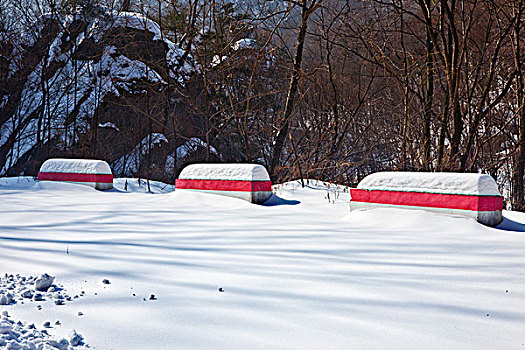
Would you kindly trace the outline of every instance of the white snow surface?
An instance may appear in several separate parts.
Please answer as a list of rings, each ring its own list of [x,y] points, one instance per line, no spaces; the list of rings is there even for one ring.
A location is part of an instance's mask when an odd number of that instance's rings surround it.
[[[53,326],[49,331],[56,339],[67,338],[74,328],[93,349],[446,349],[523,349],[525,338],[525,214],[506,211],[504,223],[495,228],[485,227],[470,219],[420,211],[385,209],[348,212],[348,188],[310,181],[302,189],[298,181],[274,186],[275,196],[264,206],[222,196],[180,191],[153,194],[120,192],[117,188],[103,193],[86,186],[64,183],[36,183],[30,178],[0,178],[0,272],[26,276],[47,273],[57,278],[71,296],[84,290],[86,295],[62,306],[44,302],[40,311],[30,302],[0,306],[0,312],[9,311],[10,319],[40,325],[49,320]],[[122,186],[116,178],[114,187]]]
[[[262,165],[252,164],[216,163],[218,164],[210,163],[201,163],[189,165],[182,170],[179,176],[180,179],[201,179],[224,180],[264,181],[269,181],[270,179],[266,170]]]
[[[54,159],[50,159],[44,162],[40,168],[40,172],[74,173],[95,174],[112,174],[111,169],[107,162],[101,160],[85,159],[68,159],[56,158]]]
[[[500,196],[497,184],[490,175],[473,173],[441,173],[419,172],[378,172],[367,176],[358,184],[357,189],[364,189],[404,191],[426,192],[456,194],[483,195],[496,196]]]

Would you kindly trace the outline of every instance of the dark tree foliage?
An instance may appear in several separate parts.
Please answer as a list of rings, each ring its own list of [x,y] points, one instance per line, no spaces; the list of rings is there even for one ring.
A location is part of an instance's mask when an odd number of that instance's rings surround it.
[[[394,0],[336,1],[322,0],[233,2],[224,0],[134,0],[104,3],[87,0],[0,0],[0,174],[34,174],[41,162],[51,156],[96,156],[108,160],[119,175],[131,175],[171,181],[186,164],[194,162],[256,162],[267,166],[276,182],[299,178],[313,178],[353,185],[368,173],[384,170],[486,172],[496,177],[507,200],[515,209],[524,210],[525,143],[524,0],[474,0],[464,1]],[[122,25],[122,18],[144,18],[144,27]],[[112,59],[121,65],[122,74],[107,61]],[[138,67],[130,79],[127,64]]]

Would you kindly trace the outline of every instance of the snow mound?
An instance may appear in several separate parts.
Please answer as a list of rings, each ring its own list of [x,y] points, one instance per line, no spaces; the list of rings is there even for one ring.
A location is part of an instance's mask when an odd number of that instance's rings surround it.
[[[229,180],[252,181],[269,181],[270,179],[266,170],[263,166],[255,164],[193,164],[184,168],[179,175],[179,179],[191,179],[214,180]]]
[[[11,190],[22,189],[30,187],[34,185],[35,183],[35,178],[31,176],[19,176],[17,177],[0,177],[0,189],[7,189]]]
[[[97,174],[112,174],[111,169],[107,162],[101,160],[81,159],[58,159],[50,159],[44,162],[40,168],[40,172],[72,173]]]
[[[452,194],[500,196],[500,193],[497,184],[491,176],[485,174],[469,173],[437,173],[415,172],[379,172],[367,176],[358,184],[357,188],[365,190],[386,190],[393,191],[443,193]]]

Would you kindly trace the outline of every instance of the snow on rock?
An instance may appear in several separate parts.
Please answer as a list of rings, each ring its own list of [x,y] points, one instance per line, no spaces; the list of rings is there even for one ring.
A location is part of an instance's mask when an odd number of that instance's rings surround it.
[[[116,131],[120,131],[120,129],[114,124],[110,122],[105,122],[107,123],[101,123],[99,124],[99,128],[110,128],[116,130]]]
[[[53,284],[55,277],[51,276],[46,273],[41,275],[35,280],[35,289],[38,291],[47,291],[49,287]]]
[[[115,173],[119,176],[130,176],[135,174],[138,170],[140,166],[141,162],[148,153],[150,142],[152,147],[164,143],[168,143],[168,141],[164,134],[160,133],[152,133],[144,137],[139,144],[137,144],[133,150],[129,153],[121,157],[117,160],[112,163],[113,168],[115,169]]]
[[[157,82],[162,84],[166,84],[159,73],[152,69],[143,62],[136,60],[132,60],[122,55],[115,56],[113,55],[104,57],[112,61],[107,64],[110,69],[110,74],[113,78],[113,80],[107,84],[112,83],[114,87],[118,87],[128,91],[132,91],[131,85],[136,81],[140,79],[146,79],[151,82]],[[111,91],[118,95],[118,90],[112,88]]]
[[[168,46],[168,51],[166,54],[166,59],[171,69],[169,73],[171,78],[177,79],[178,83],[183,83],[185,79],[189,78],[191,74],[199,71],[197,67],[195,67],[196,63],[190,55],[186,55],[186,57],[184,60],[184,51],[178,48],[176,44],[166,39],[164,40]],[[180,67],[177,72],[172,68],[179,67]]]
[[[253,39],[245,38],[237,41],[232,45],[232,49],[236,51],[238,50],[245,49],[251,49],[255,47],[255,45],[256,41]]]
[[[207,179],[220,180],[259,181],[270,181],[270,180],[267,170],[262,165],[254,164],[241,164],[225,163],[215,164],[209,163],[211,164],[193,164],[186,167],[182,170],[179,176],[179,179],[194,179],[209,180]]]
[[[420,192],[475,195],[500,196],[497,184],[490,175],[473,173],[438,173],[416,172],[379,172],[367,176],[358,184],[357,189],[376,190],[409,191]]]
[[[174,171],[178,163],[185,162],[185,158],[189,156],[195,152],[200,149],[207,149],[207,143],[196,137],[192,137],[181,145],[176,148],[175,152],[171,153],[166,157],[165,168],[170,172]],[[220,154],[214,147],[210,145],[210,152],[220,158],[221,158]]]
[[[115,12],[114,25],[141,30],[146,30],[154,34],[153,40],[159,40],[163,37],[159,26],[157,23],[138,13],[130,12]]]
[[[38,121],[31,117],[35,112],[52,115],[50,129],[54,136],[70,143],[75,135],[70,131],[64,132],[65,117],[71,112],[71,106],[81,100],[76,117],[79,129],[90,129],[88,121],[95,112],[104,102],[109,94],[120,96],[124,93],[141,94],[147,92],[137,83],[145,79],[150,83],[156,83],[160,86],[166,86],[166,82],[158,71],[140,59],[130,58],[118,53],[114,43],[105,43],[101,40],[117,27],[133,28],[142,31],[147,30],[153,34],[153,39],[164,42],[166,49],[158,59],[167,59],[169,76],[183,85],[196,70],[197,64],[191,55],[187,55],[175,44],[162,36],[158,24],[140,14],[114,11],[106,7],[97,5],[93,7],[93,13],[83,14],[82,21],[86,21],[87,29],[76,37],[73,45],[63,45],[70,40],[66,30],[60,31],[50,44],[44,59],[36,65],[25,81],[16,115],[0,127],[0,147],[6,143],[15,131],[14,125],[23,124],[22,130],[16,130],[17,134],[27,136],[22,138],[17,137],[7,156],[8,161],[0,170],[0,174],[4,174],[19,159],[34,148],[38,141]],[[57,21],[62,29],[68,28],[74,20],[79,20],[79,16],[62,16],[55,13],[42,15],[34,24],[34,30],[24,34],[21,40],[31,47],[41,35],[41,30],[50,20]],[[71,48],[78,47],[91,40],[96,42],[102,55],[99,60],[76,60]],[[41,80],[58,61],[60,66],[48,80],[53,82],[46,93],[49,103],[42,106],[43,95],[42,88],[45,84]],[[9,76],[15,74],[21,66],[23,52],[18,52],[10,64]],[[70,88],[73,74],[76,81],[76,90]],[[0,106],[8,102],[7,96],[0,99]],[[55,116],[58,110],[61,116]]]

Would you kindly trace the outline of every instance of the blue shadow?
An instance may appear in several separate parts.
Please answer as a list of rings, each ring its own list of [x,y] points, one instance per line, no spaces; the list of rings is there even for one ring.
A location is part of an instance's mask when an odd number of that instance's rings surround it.
[[[503,221],[498,225],[494,228],[506,231],[525,232],[525,224],[514,221],[505,217],[503,217]]]
[[[296,205],[301,203],[300,201],[296,200],[288,200],[280,197],[274,194],[272,194],[272,196],[267,200],[263,203],[260,205],[265,206],[271,206],[290,205]]]

